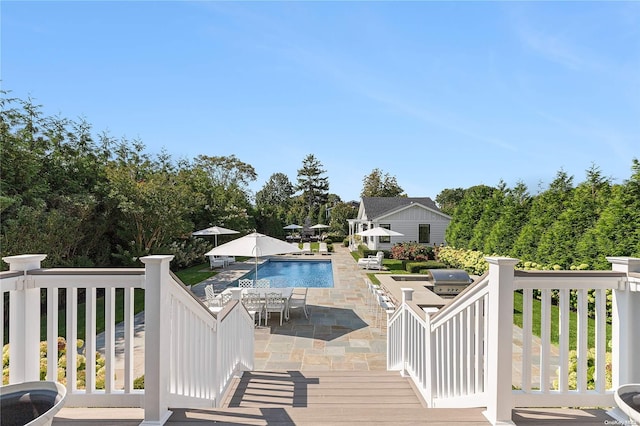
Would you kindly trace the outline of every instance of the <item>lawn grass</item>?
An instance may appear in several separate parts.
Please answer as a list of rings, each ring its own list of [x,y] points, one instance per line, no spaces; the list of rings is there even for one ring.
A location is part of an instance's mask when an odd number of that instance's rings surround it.
[[[541,338],[541,313],[542,301],[533,298],[532,305],[532,334]],[[551,309],[551,342],[556,345],[559,345],[559,314],[560,310],[558,306],[552,304]],[[569,319],[569,350],[576,350],[577,334],[577,313],[570,310]],[[514,292],[514,324],[522,328],[522,315],[523,295],[519,292]],[[588,331],[587,345],[590,349],[595,346],[595,319],[589,317],[587,321]],[[607,321],[606,328],[606,340],[611,340],[611,324]]]
[[[186,269],[176,272],[176,274],[185,285],[189,286],[200,283],[204,280],[209,278],[217,274],[219,272],[211,270],[208,264],[199,264]]]

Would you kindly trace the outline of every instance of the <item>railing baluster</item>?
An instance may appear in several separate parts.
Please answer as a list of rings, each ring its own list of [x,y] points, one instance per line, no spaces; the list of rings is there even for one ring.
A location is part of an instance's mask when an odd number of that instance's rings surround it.
[[[105,289],[105,372],[105,392],[112,393],[114,389],[115,369],[115,288],[111,287]]]
[[[579,393],[583,393],[587,391],[587,350],[588,346],[587,343],[588,329],[587,324],[588,320],[587,297],[587,289],[581,289],[577,291],[577,376],[577,389]]]
[[[595,390],[599,392],[604,392],[606,383],[605,369],[606,363],[606,300],[607,298],[605,289],[599,289],[595,291],[595,319],[596,323],[595,338],[595,348],[596,352],[595,357],[595,372],[594,376],[595,382]]]
[[[95,391],[96,387],[96,318],[97,311],[96,308],[96,299],[97,293],[96,288],[86,288],[86,294],[85,305],[86,309],[85,318],[85,355],[86,359],[85,368],[85,388],[87,393],[91,393]]]
[[[47,376],[47,380],[52,381],[58,381],[58,344],[59,297],[59,290],[56,288],[48,288],[47,291]],[[3,307],[4,303],[1,304]]]
[[[66,353],[67,393],[74,393],[77,389],[77,303],[77,288],[67,288],[66,303]]]
[[[540,379],[540,390],[544,393],[549,392],[550,362],[550,355],[551,307],[551,297],[549,289],[543,289],[541,292],[541,336],[540,359]]]
[[[127,394],[133,392],[133,383],[135,379],[134,374],[134,318],[135,314],[134,309],[134,298],[135,292],[134,288],[125,288],[124,291],[124,371],[124,390]]]
[[[531,289],[523,289],[522,326],[522,360],[521,383],[521,389],[527,392],[531,391],[532,362],[531,351],[532,345],[532,303],[533,297]]]
[[[558,385],[558,390],[562,392],[568,392],[568,379],[569,373],[568,369],[569,339],[570,311],[569,302],[569,289],[561,289],[559,292],[559,329],[560,353],[559,362]]]

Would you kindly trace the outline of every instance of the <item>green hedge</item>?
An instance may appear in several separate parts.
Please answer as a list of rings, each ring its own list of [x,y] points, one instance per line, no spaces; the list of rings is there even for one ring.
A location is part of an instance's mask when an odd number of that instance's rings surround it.
[[[447,268],[446,264],[436,261],[425,261],[423,262],[405,262],[404,266],[406,271],[410,273],[425,273],[429,269],[440,269]],[[421,272],[424,270],[425,272]]]

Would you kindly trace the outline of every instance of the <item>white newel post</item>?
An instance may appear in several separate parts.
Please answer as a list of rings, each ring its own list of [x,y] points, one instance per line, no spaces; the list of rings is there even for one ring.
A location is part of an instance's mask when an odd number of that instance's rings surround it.
[[[9,334],[10,338],[10,345],[9,354],[10,360],[9,383],[13,384],[28,381],[38,381],[40,377],[39,343],[40,339],[40,289],[35,287],[34,279],[26,273],[30,270],[40,269],[42,260],[46,259],[46,254],[30,254],[26,255],[10,256],[1,258],[9,265],[9,271],[25,271],[17,290],[10,292]]]
[[[140,259],[145,265],[145,383],[144,406],[144,419],[141,425],[163,425],[168,419],[172,413],[168,408],[166,395],[169,388],[169,359],[167,359],[170,328],[170,312],[168,288],[168,282],[170,277],[169,265],[174,256],[170,255],[154,255],[144,257]]]
[[[485,257],[489,264],[488,322],[487,339],[487,409],[484,413],[485,417],[493,424],[513,424],[511,419],[512,405],[512,352],[513,330],[513,309],[514,267],[519,261],[518,259],[498,257]]]
[[[407,336],[408,330],[409,329],[407,324],[408,320],[408,316],[404,310],[403,310],[401,338],[401,353],[402,365],[401,374],[404,378],[410,376],[406,369],[407,355],[407,347],[408,343],[407,340],[409,336]],[[414,289],[412,288],[401,288],[402,294],[402,304],[405,305],[410,301],[412,301],[412,297]],[[412,338],[415,336],[411,336]]]
[[[618,289],[613,291],[612,310],[613,321],[612,334],[612,350],[613,378],[612,385],[615,390],[621,385],[633,383],[640,383],[640,363],[638,363],[638,354],[640,354],[640,332],[638,328],[640,321],[640,279],[629,280],[628,273],[640,273],[640,258],[616,257],[606,257],[612,265],[612,271],[625,272],[628,278],[620,285]]]

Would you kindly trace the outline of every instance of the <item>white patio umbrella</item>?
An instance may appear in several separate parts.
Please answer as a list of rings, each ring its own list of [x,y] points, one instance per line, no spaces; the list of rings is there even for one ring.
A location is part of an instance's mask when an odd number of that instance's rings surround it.
[[[256,276],[257,281],[257,275],[258,257],[295,252],[302,252],[299,248],[295,247],[287,242],[258,233],[252,233],[216,247],[205,254],[205,256],[215,255],[230,256],[243,256],[255,258]]]
[[[194,236],[207,236],[214,235],[215,239],[214,246],[217,246],[217,236],[225,234],[235,234],[240,232],[237,231],[217,226],[212,227],[208,228],[202,230],[196,231],[191,234]]]
[[[360,232],[356,233],[357,235],[364,236],[404,236],[404,234],[385,228],[381,227],[376,227]]]
[[[284,227],[282,228],[286,230],[292,230],[301,229],[304,227],[296,224],[291,224]]]
[[[312,226],[309,228],[316,230],[328,228],[330,227],[329,225],[321,224],[317,224]]]

